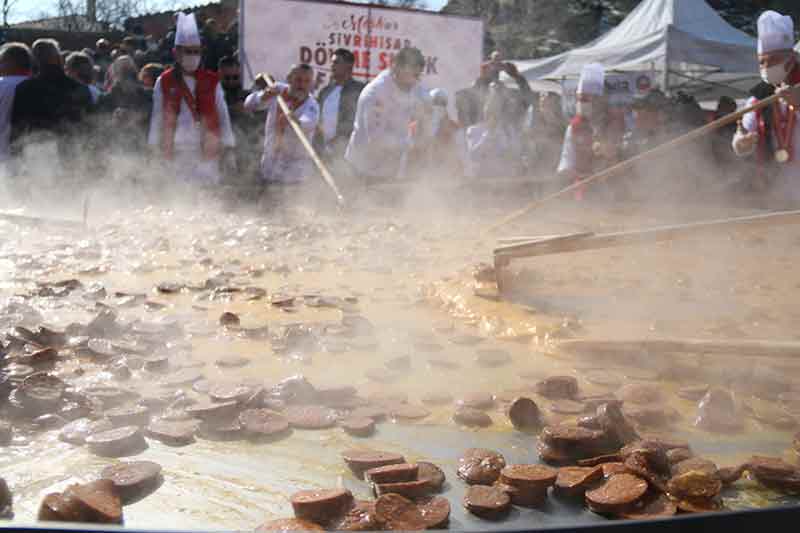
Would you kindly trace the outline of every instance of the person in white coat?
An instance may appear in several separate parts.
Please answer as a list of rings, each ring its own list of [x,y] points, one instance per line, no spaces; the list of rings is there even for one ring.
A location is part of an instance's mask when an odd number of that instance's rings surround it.
[[[236,145],[223,89],[215,72],[200,68],[203,48],[194,15],[179,13],[178,17],[174,50],[176,65],[162,74],[156,82],[153,93],[153,107],[147,143],[159,152],[179,181],[201,185],[217,185],[222,182],[221,163],[224,157],[228,165],[234,160],[231,148]]]
[[[301,184],[315,172],[313,162],[278,103],[277,95],[281,95],[291,111],[292,118],[300,127],[308,139],[312,138],[320,119],[320,110],[317,100],[310,95],[314,82],[314,70],[309,64],[299,64],[292,67],[287,77],[288,84],[278,83],[272,87],[250,94],[245,101],[245,109],[251,112],[267,109],[264,148],[261,164],[261,176],[264,183],[287,184]]]
[[[753,156],[757,158],[762,176],[757,176],[756,181],[763,185],[769,175],[774,182],[774,192],[785,198],[800,200],[800,91],[796,87],[800,82],[800,59],[794,49],[794,24],[791,18],[772,11],[767,11],[761,15],[758,21],[758,56],[762,78],[768,89],[767,93],[782,91],[784,96],[770,107],[746,114],[739,123],[739,128],[733,139],[733,151],[741,157]],[[758,98],[752,97],[747,103],[748,108],[758,102]]]
[[[395,56],[390,69],[383,71],[364,88],[358,100],[354,128],[345,157],[360,177],[368,181],[394,179],[403,175],[415,142],[413,123],[430,114],[429,110],[430,96],[428,91],[422,87],[419,81],[425,66],[425,60],[419,49],[407,47],[400,50]]]

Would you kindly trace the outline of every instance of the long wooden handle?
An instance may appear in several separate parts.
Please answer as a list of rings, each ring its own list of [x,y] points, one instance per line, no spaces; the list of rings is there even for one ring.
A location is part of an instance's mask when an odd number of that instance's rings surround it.
[[[795,224],[800,223],[800,210],[793,210],[717,220],[667,226],[641,230],[601,234],[574,234],[500,247],[494,250],[494,255],[509,259],[514,258],[529,257],[559,253],[598,249],[627,245],[659,242],[676,238],[693,236],[720,231],[765,226]]]
[[[344,198],[336,184],[334,179],[327,167],[318,155],[316,151],[304,132],[293,116],[292,112],[281,95],[277,94],[276,96],[279,106],[285,115],[306,150],[320,171],[324,181],[332,190],[336,196],[337,201],[340,205],[344,205]],[[260,75],[259,77],[265,80],[269,88],[274,88],[276,83],[272,76],[266,75]]]
[[[704,137],[714,131],[737,121],[746,114],[759,110],[777,101],[784,93],[778,93],[744,109],[720,118],[700,128],[694,130],[684,135],[610,167],[604,170],[530,203],[524,207],[512,213],[487,229],[485,233],[490,233],[530,212],[548,202],[564,195],[592,182],[602,179],[606,179],[624,172],[643,161],[662,155],[678,147],[686,144],[696,139]]]
[[[596,355],[649,354],[687,353],[717,355],[733,355],[747,357],[783,357],[787,358],[800,357],[800,342],[788,341],[756,340],[711,340],[689,339],[624,339],[620,340],[602,339],[578,339],[561,341],[556,345],[556,349],[561,352],[573,354],[591,354]]]

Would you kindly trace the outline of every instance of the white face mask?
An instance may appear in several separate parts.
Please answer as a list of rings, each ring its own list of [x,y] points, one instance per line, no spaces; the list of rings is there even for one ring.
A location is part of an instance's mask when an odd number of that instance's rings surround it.
[[[779,86],[784,82],[788,74],[786,68],[786,64],[780,64],[769,67],[761,68],[761,76],[764,81],[774,86]]]
[[[197,55],[186,55],[181,60],[181,66],[185,72],[192,73],[198,70],[201,60],[201,56]]]
[[[587,118],[592,116],[592,102],[584,102],[578,101],[576,108],[577,114]]]

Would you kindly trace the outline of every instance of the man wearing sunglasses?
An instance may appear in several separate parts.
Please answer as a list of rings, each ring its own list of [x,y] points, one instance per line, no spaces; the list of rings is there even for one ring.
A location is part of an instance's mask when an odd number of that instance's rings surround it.
[[[194,15],[179,13],[177,24],[174,50],[176,65],[162,74],[154,86],[153,107],[148,143],[159,150],[163,158],[171,164],[171,169],[181,181],[205,185],[218,185],[222,180],[221,163],[225,149],[226,166],[234,166],[234,156],[230,150],[235,144],[230,118],[223,90],[216,73],[200,68],[203,48]]]
[[[346,153],[346,159],[365,182],[395,179],[404,172],[404,165],[413,147],[412,123],[421,116],[429,114],[430,93],[421,86],[420,81],[425,65],[425,59],[419,49],[408,47],[400,50],[394,58],[390,68],[382,72],[364,88],[358,100],[354,129]]]

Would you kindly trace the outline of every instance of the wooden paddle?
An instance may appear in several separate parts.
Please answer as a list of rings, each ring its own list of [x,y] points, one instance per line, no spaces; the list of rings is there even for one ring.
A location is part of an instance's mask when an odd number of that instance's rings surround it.
[[[294,131],[319,170],[325,182],[334,193],[340,206],[344,206],[344,198],[340,192],[332,175],[325,164],[318,155],[312,144],[292,114],[292,112],[281,95],[277,94],[276,96],[278,104],[282,111],[286,116]],[[256,79],[256,84],[264,84],[271,89],[277,86],[273,76],[260,74]]]
[[[697,139],[705,137],[714,131],[737,121],[747,114],[761,109],[777,101],[787,93],[782,91],[751,106],[720,118],[704,126],[627,160],[623,161],[604,170],[539,199],[533,201],[524,207],[510,214],[485,230],[484,234],[491,233],[503,226],[525,215],[548,202],[595,181],[609,178],[618,175],[647,160],[667,153],[676,148],[687,144]]]

